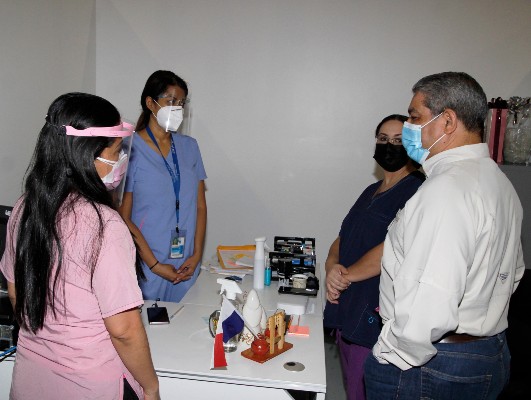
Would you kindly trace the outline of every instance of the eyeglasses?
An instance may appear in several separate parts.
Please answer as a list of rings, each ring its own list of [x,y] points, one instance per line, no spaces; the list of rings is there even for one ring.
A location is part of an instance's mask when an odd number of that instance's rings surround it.
[[[163,96],[165,95],[157,97],[157,99],[165,99],[166,106],[180,106],[184,108],[185,104],[189,103],[189,99],[188,98],[184,98],[178,99],[172,96]]]
[[[390,143],[396,145],[402,145],[402,138],[389,138],[388,136],[381,134],[376,137],[376,142],[381,144],[385,144]]]

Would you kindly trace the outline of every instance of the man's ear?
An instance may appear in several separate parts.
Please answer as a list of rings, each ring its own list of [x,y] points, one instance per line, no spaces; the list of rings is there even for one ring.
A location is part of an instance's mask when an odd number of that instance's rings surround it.
[[[445,134],[449,135],[453,134],[456,130],[458,126],[458,119],[456,114],[454,110],[450,109],[445,109],[442,115],[441,116],[445,122],[445,126],[444,131]]]

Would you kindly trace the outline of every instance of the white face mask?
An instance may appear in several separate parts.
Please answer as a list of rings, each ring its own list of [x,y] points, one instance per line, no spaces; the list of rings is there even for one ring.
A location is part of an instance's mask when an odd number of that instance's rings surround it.
[[[169,131],[173,132],[177,131],[183,120],[183,111],[181,106],[164,106],[159,109],[156,115],[157,121],[160,126],[167,132]],[[156,101],[155,103],[160,106]]]
[[[96,157],[99,161],[112,166],[112,170],[108,174],[101,178],[108,190],[112,190],[118,187],[124,175],[127,168],[128,162],[128,158],[126,153],[122,150],[120,153],[118,161],[111,161],[100,157]]]

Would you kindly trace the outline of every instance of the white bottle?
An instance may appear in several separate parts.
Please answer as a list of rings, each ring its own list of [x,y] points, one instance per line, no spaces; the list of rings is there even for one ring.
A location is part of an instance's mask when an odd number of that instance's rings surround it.
[[[265,267],[265,245],[266,237],[261,237],[255,239],[256,246],[254,260],[254,267],[253,272],[254,276],[253,281],[253,288],[259,290],[264,289]]]
[[[236,299],[236,295],[242,293],[242,290],[236,282],[226,279],[219,278],[216,283],[221,284],[220,294],[225,293],[227,298],[238,311],[240,311],[240,305]],[[226,353],[235,351],[237,348],[241,332],[229,339],[227,343],[223,343],[223,348]]]

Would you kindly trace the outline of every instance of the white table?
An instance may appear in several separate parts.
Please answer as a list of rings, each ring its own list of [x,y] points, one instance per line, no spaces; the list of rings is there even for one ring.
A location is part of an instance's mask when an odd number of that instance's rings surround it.
[[[14,367],[14,363],[15,357],[11,355],[4,359],[0,363],[0,399],[8,399],[10,391],[12,376],[12,372]]]
[[[169,315],[182,308],[169,325],[149,325],[146,320],[147,312],[143,311],[142,316],[149,340],[153,361],[159,378],[162,399],[210,400],[216,397],[226,399],[273,400],[293,399],[286,390],[290,389],[317,393],[317,400],[324,400],[326,389],[326,378],[322,320],[322,305],[320,296],[309,299],[309,303],[314,305],[314,314],[301,315],[300,324],[310,326],[310,337],[286,336],[286,341],[293,344],[293,348],[262,364],[247,359],[239,354],[249,346],[241,342],[236,352],[226,354],[228,366],[226,370],[209,370],[214,340],[208,330],[207,320],[210,313],[220,307],[219,286],[215,280],[220,277],[203,270],[196,283],[181,303],[158,302],[167,307]],[[257,292],[268,315],[272,314],[280,297],[294,295],[278,295],[276,281],[271,286]],[[8,398],[13,362],[13,356],[0,363],[0,399]],[[306,368],[300,372],[289,371],[284,368],[284,363],[293,361],[303,364]],[[252,277],[245,277],[242,286],[243,291],[252,288]],[[147,299],[144,308],[151,306],[154,302]]]
[[[237,352],[226,354],[228,366],[226,370],[210,370],[213,341],[208,329],[207,318],[215,310],[220,308],[219,287],[215,280],[220,277],[203,270],[196,283],[180,304],[159,302],[167,307],[169,315],[182,308],[171,321],[170,325],[147,325],[146,312],[142,314],[150,344],[154,365],[160,380],[162,398],[176,398],[177,394],[182,398],[191,399],[211,399],[221,393],[223,398],[245,399],[247,395],[252,400],[293,399],[286,390],[291,389],[316,393],[319,400],[325,399],[326,378],[322,318],[322,310],[321,297],[310,298],[309,302],[315,313],[302,315],[299,323],[310,327],[310,337],[286,335],[286,341],[293,344],[293,348],[277,356],[263,364],[258,363],[243,357],[240,353],[250,346],[240,342]],[[276,281],[271,286],[259,291],[258,295],[269,316],[275,310],[278,298],[291,295],[278,295]],[[297,372],[286,370],[283,365],[288,362],[298,362],[305,366],[303,371]],[[244,278],[241,288],[245,291],[252,287],[252,276]],[[144,308],[149,307],[154,302],[147,300]]]

